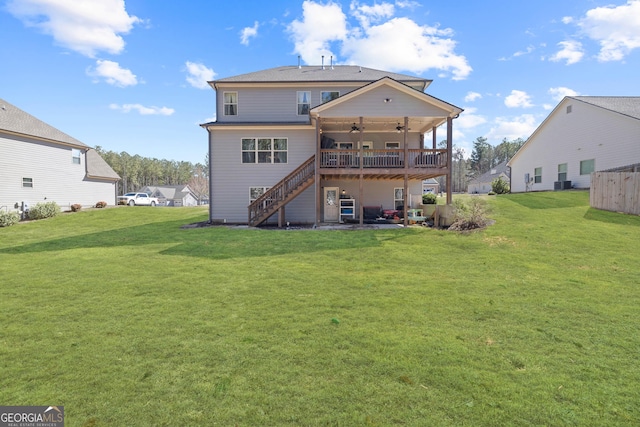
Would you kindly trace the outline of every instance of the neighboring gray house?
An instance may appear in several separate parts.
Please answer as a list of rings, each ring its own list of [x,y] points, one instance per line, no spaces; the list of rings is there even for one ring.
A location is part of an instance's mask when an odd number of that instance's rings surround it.
[[[576,188],[590,188],[591,172],[618,169],[640,163],[640,97],[614,97],[576,96],[564,98],[541,124],[508,163],[511,168],[511,192],[518,192]]]
[[[423,181],[422,185],[423,193],[424,194],[431,193],[438,194],[440,191],[440,185],[436,179],[434,178],[430,178],[428,179]]]
[[[403,212],[421,199],[424,179],[451,174],[452,121],[464,110],[423,92],[432,80],[355,66],[323,66],[284,66],[208,82],[216,92],[216,121],[201,125],[209,133],[210,187],[210,220],[214,222],[247,223],[253,226],[268,222],[317,224],[321,222],[362,221],[365,206]],[[437,149],[436,128],[447,125],[448,149]],[[447,189],[447,202],[451,203],[451,185]],[[424,141],[427,133],[431,134],[430,141]]]
[[[501,178],[508,183],[510,182],[510,171],[507,165],[507,161],[504,161],[478,177],[472,180],[468,185],[468,193],[473,194],[486,194],[492,190],[492,182],[496,179]]]
[[[24,203],[31,205],[41,202],[55,201],[63,210],[74,204],[80,204],[84,206],[93,206],[100,201],[104,201],[111,205],[116,204],[116,183],[120,178],[94,149],[34,117],[0,98],[0,210],[14,210],[16,205]]]
[[[140,192],[146,193],[153,197],[157,197],[160,205],[169,206],[195,206],[198,204],[198,200],[191,190],[188,185],[181,185],[177,186],[147,186],[140,190]]]

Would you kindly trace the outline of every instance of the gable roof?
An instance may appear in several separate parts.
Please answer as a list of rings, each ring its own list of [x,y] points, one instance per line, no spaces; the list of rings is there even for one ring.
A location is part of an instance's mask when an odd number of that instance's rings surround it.
[[[15,106],[0,98],[0,133],[5,133],[32,138],[43,141],[78,149],[85,151],[86,167],[87,177],[94,178],[112,180],[119,180],[120,176],[112,169],[96,151],[85,144],[61,131],[29,114]]]
[[[163,198],[170,199],[182,199],[190,194],[195,197],[193,193],[187,184],[183,185],[163,186],[146,186],[151,192],[153,194],[161,194]]]
[[[495,179],[497,179],[500,175],[505,174],[508,178],[510,175],[510,170],[507,165],[508,161],[504,161],[492,168],[488,171],[476,178],[471,181],[471,183],[491,182]]]
[[[87,146],[78,140],[53,127],[0,98],[0,132],[4,132],[31,137],[49,142],[80,148],[87,148]]]
[[[389,77],[401,82],[421,85],[423,91],[432,81],[427,79],[363,67],[348,65],[340,65],[336,66],[283,66],[229,77],[209,82],[215,90],[218,83],[289,83],[312,82],[341,82],[345,83],[352,82],[362,83],[375,81],[385,77]]]
[[[567,97],[569,98],[584,102],[602,108],[637,119],[640,119],[640,97],[610,97],[588,96],[577,96],[573,97]]]
[[[536,129],[509,161],[507,165],[511,166],[511,162],[515,159],[528,148],[530,142],[534,137],[555,114],[559,111],[561,106],[570,100],[574,100],[600,108],[635,119],[640,119],[640,97],[622,97],[616,96],[612,97],[598,96],[565,96],[551,112]]]

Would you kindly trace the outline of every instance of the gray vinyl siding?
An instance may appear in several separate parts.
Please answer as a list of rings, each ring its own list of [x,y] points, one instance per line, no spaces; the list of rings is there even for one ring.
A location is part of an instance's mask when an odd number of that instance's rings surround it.
[[[596,171],[624,166],[640,162],[640,120],[588,104],[568,97],[560,104],[511,161],[511,192],[525,192],[524,176],[527,172],[533,178],[535,168],[542,167],[542,182],[533,184],[530,191],[554,190],[554,182],[558,180],[558,164],[567,163],[567,178],[575,188],[590,188],[590,175],[580,175],[580,161],[594,159]],[[571,105],[571,113],[566,112],[567,105]]]
[[[322,112],[322,117],[347,117],[351,116],[384,117],[423,116],[446,116],[447,112],[431,104],[427,104],[421,96],[417,97],[401,92],[394,88],[387,86],[380,86],[356,97],[333,106]],[[391,102],[385,102],[383,101],[390,98]]]
[[[311,130],[277,130],[261,129],[233,130],[215,129],[210,132],[210,147],[211,151],[210,162],[213,179],[210,195],[211,219],[218,220],[225,220],[229,223],[246,223],[248,219],[248,206],[250,202],[250,187],[271,187],[309,158],[315,154],[315,132]],[[242,164],[241,139],[255,137],[288,138],[287,164]],[[312,186],[285,207],[287,220],[293,222],[313,222],[315,215],[314,191]]]
[[[385,142],[399,142],[402,148],[403,137],[403,133],[389,132],[371,132],[369,133],[365,133],[363,140],[365,142],[373,142],[373,149],[385,149]],[[326,132],[325,136],[335,140],[336,144],[343,142],[350,142],[354,144],[354,149],[358,148],[358,144],[360,140],[360,136],[358,132],[354,133],[340,133]],[[409,148],[416,149],[420,148],[420,134],[408,132],[408,144]],[[429,148],[430,144],[426,147]]]
[[[12,210],[15,204],[23,201],[33,205],[39,202],[45,202],[54,201],[64,210],[77,203],[86,207],[93,206],[99,201],[105,201],[110,205],[115,205],[115,183],[110,181],[92,180],[86,178],[86,160],[84,152],[81,156],[81,164],[72,163],[72,148],[43,142],[32,139],[0,135],[0,209],[7,209]],[[33,178],[33,188],[23,188],[22,183],[22,178]]]
[[[310,109],[321,104],[321,93],[328,91],[338,91],[341,96],[357,88],[356,86],[350,87],[343,87],[323,86],[321,87],[291,87],[265,88],[261,87],[241,88],[221,88],[217,96],[217,120],[222,123],[243,122],[259,122],[263,123],[276,122],[283,123],[294,122],[309,123],[309,115],[297,115],[297,92],[302,91],[311,92]],[[234,116],[224,116],[224,92],[238,92],[238,114]]]

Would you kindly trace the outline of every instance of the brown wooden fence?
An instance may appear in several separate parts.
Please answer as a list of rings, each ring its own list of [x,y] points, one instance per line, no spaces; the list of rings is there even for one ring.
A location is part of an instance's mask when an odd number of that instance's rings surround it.
[[[591,174],[590,201],[590,206],[599,209],[630,214],[640,215],[640,172],[595,172]]]

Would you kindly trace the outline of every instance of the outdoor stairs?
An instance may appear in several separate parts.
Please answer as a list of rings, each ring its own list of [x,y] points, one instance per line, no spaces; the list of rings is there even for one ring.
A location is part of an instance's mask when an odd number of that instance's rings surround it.
[[[315,179],[315,169],[316,165],[315,154],[279,182],[270,188],[256,200],[249,205],[249,217],[248,222],[249,226],[258,226],[313,184]]]

